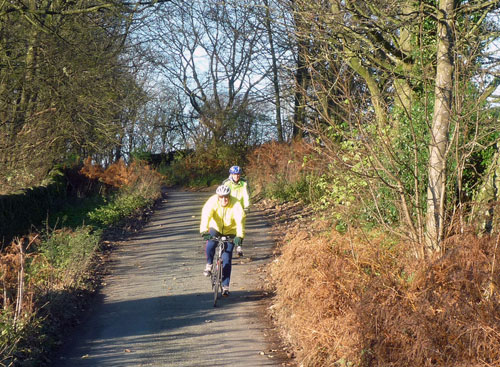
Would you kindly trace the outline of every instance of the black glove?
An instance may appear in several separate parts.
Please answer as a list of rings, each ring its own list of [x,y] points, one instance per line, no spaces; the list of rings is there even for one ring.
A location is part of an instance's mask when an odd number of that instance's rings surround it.
[[[203,233],[202,234],[202,238],[205,240],[209,240],[213,237],[209,234],[211,233],[205,232]]]
[[[240,237],[235,237],[234,240],[234,245],[239,246],[241,246],[242,242],[242,238]]]

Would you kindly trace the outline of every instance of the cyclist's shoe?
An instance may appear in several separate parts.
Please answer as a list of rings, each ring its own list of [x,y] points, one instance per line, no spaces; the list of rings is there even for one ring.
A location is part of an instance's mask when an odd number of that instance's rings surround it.
[[[222,288],[222,296],[225,296],[226,297],[230,295],[229,288],[230,287],[224,286]]]
[[[206,264],[205,270],[203,272],[204,276],[208,277],[212,274],[211,273],[212,264]]]
[[[236,251],[239,257],[242,257],[243,255],[242,247],[241,246],[237,246]]]

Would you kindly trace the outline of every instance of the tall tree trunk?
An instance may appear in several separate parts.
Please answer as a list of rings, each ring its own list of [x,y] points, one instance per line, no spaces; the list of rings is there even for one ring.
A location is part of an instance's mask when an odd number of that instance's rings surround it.
[[[306,96],[305,96],[307,88],[307,73],[303,55],[303,42],[299,42],[297,58],[297,67],[295,77],[295,88],[294,111],[294,115],[293,138],[298,138],[302,135],[300,127],[304,127],[306,122],[305,115]]]
[[[440,0],[438,12],[438,37],[437,60],[434,113],[431,130],[430,153],[428,169],[427,211],[426,226],[426,245],[428,252],[441,251],[441,240],[443,239],[444,227],[446,172],[446,157],[449,143],[448,136],[451,118],[453,73],[453,32],[454,0]]]
[[[394,82],[395,92],[395,103],[409,115],[411,114],[411,106],[413,94],[412,90],[408,82],[411,72],[412,65],[407,60],[410,56],[412,49],[411,38],[415,31],[412,24],[408,24],[402,28],[399,37],[399,47],[404,55],[398,63],[401,70],[402,70],[403,76],[398,77]],[[412,2],[405,2],[402,8],[404,14],[410,14],[418,10]]]
[[[307,82],[307,71],[305,59],[305,56],[307,52],[307,45],[303,38],[305,38],[307,34],[305,31],[305,25],[301,18],[301,16],[295,5],[295,1],[292,1],[292,5],[294,9],[294,20],[296,29],[299,30],[297,42],[297,56],[295,76],[294,110],[293,123],[294,121],[292,136],[294,138],[300,138],[302,135],[301,127],[304,127],[306,122],[305,113]]]
[[[486,172],[483,178],[483,182],[476,194],[474,198],[474,205],[472,208],[470,219],[471,223],[481,223],[481,230],[483,230],[487,233],[491,233],[492,229],[496,227],[493,223],[498,224],[498,219],[494,217],[494,205],[499,201],[500,187],[500,142],[497,142],[496,147],[496,151]]]
[[[281,117],[281,103],[280,90],[277,60],[274,47],[273,36],[271,24],[271,17],[268,0],[263,0],[264,4],[266,8],[266,27],[268,35],[269,40],[270,50],[272,61],[272,66],[273,80],[275,103],[275,110],[277,133],[277,138],[279,142],[283,142],[284,139],[283,134],[283,129]]]

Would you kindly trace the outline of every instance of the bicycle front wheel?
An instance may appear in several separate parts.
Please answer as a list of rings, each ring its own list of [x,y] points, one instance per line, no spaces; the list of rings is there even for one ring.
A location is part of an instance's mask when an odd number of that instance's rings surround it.
[[[220,258],[215,262],[214,263],[214,268],[215,268],[212,274],[213,278],[214,306],[215,307],[216,307],[218,296],[219,298],[219,292],[222,292],[222,259]]]

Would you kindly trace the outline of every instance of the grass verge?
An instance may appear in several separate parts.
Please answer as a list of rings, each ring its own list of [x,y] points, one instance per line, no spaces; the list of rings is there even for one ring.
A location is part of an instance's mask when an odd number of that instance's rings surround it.
[[[48,230],[44,233],[33,234],[15,240],[4,249],[0,255],[0,278],[2,310],[0,314],[0,366],[38,366],[51,365],[48,356],[60,343],[65,329],[75,323],[82,310],[86,308],[90,297],[100,285],[100,270],[112,242],[129,230],[136,230],[144,223],[151,208],[161,197],[161,178],[146,168],[134,167],[134,179],[104,200],[91,200],[93,205],[77,207],[74,212],[68,211],[59,214],[71,219],[72,226]],[[86,212],[82,207],[89,208]]]

